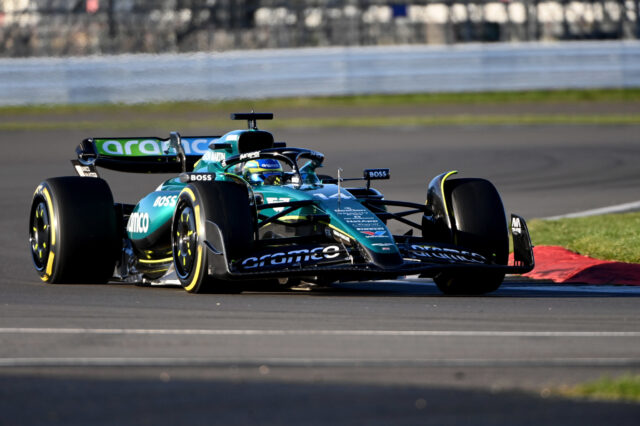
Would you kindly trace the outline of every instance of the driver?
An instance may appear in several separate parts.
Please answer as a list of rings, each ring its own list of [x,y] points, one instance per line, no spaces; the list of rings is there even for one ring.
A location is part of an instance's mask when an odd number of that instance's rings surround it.
[[[242,169],[242,174],[245,179],[252,184],[281,185],[283,181],[283,170],[279,162],[274,159],[269,158],[267,159],[262,159],[252,160],[245,163]]]

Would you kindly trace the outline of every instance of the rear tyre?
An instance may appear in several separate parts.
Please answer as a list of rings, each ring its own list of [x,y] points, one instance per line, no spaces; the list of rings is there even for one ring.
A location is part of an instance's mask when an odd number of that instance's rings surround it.
[[[49,283],[105,283],[112,277],[121,244],[112,194],[107,183],[100,178],[86,178],[73,176],[47,179],[38,186],[34,194],[31,206],[29,228],[30,249],[34,266],[41,279]]]
[[[452,217],[454,244],[484,255],[492,264],[507,265],[509,249],[508,230],[504,208],[500,197],[495,187],[489,181],[482,179],[453,179],[445,182],[445,191],[448,207]],[[434,278],[435,283],[443,293],[453,295],[466,294],[475,295],[488,293],[497,290],[504,279],[504,272],[487,272],[475,273],[441,273]]]
[[[211,183],[198,182],[187,185],[179,195],[172,225],[172,247],[175,270],[182,286],[187,291],[193,293],[211,292],[218,293],[236,293],[242,291],[241,287],[236,283],[212,278],[209,274],[207,250],[206,221],[210,221],[216,224],[222,232],[226,253],[229,259],[240,257],[251,250],[254,241],[255,213],[251,206],[247,187],[234,182],[219,181]]]

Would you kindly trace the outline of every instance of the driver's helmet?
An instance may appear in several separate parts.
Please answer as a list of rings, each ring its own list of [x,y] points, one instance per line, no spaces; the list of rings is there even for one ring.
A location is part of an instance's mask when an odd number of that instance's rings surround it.
[[[277,160],[269,158],[270,159],[262,159],[252,160],[245,163],[242,169],[242,174],[245,179],[253,184],[257,184],[278,185],[282,184],[283,174],[283,170],[280,164]]]

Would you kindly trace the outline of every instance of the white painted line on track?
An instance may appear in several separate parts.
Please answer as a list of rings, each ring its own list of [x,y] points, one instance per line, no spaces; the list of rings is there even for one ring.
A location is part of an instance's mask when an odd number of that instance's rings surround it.
[[[640,209],[640,201],[633,202],[599,208],[578,212],[568,214],[549,217],[543,218],[543,220],[555,220],[567,218],[575,218],[599,215],[615,213],[620,213],[632,211]]]
[[[60,335],[64,334],[73,335],[136,335],[163,336],[167,335],[194,336],[339,336],[362,337],[558,337],[562,338],[571,337],[584,337],[588,338],[601,337],[640,337],[640,331],[543,331],[481,330],[477,331],[457,330],[314,330],[294,329],[290,330],[229,329],[128,329],[116,328],[110,329],[102,328],[0,328],[0,334],[53,334]]]
[[[640,286],[624,285],[614,285],[564,284],[557,284],[547,281],[538,283],[527,279],[525,282],[520,276],[512,276],[506,279],[495,294],[499,294],[502,290],[529,292],[562,293],[569,293],[601,294],[640,295]],[[389,291],[396,291],[399,289],[394,285],[401,285],[416,289],[425,288],[431,289],[435,288],[435,284],[429,279],[418,279],[408,278],[399,280],[373,281],[370,283],[351,283],[349,282],[336,284],[332,285],[339,288],[353,288],[364,291],[368,290],[379,290],[382,288]]]
[[[156,367],[163,366],[186,367],[227,367],[231,365],[243,367],[269,366],[304,367],[314,366],[321,367],[344,366],[356,366],[360,367],[393,365],[397,366],[444,367],[517,367],[592,366],[627,367],[640,365],[640,358],[629,357],[625,358],[616,357],[606,358],[600,357],[568,358],[501,358],[398,358],[394,359],[372,358],[367,359],[333,358],[306,358],[302,357],[288,358],[214,358],[195,357],[191,358],[150,357],[8,357],[0,359],[0,367],[91,367],[95,366],[114,367]]]
[[[530,292],[555,292],[559,293],[563,292],[596,294],[594,293],[611,294],[615,294],[640,295],[640,286],[630,286],[594,285],[572,285],[570,284],[554,285],[545,284],[541,285],[511,285],[505,282],[500,288],[500,290],[504,290]]]

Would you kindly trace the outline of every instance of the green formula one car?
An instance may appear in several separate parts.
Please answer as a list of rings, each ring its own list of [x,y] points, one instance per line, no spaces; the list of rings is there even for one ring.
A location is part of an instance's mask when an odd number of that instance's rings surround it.
[[[410,275],[432,278],[445,294],[483,294],[498,289],[506,274],[530,272],[535,264],[526,223],[520,216],[511,215],[514,257],[509,266],[509,230],[501,198],[493,185],[485,179],[452,178],[453,171],[436,176],[427,187],[426,204],[387,200],[370,182],[391,177],[388,169],[366,169],[362,178],[350,179],[317,175],[325,156],[313,150],[287,147],[285,143],[275,142],[271,133],[257,129],[257,119],[271,119],[274,115],[264,113],[232,113],[232,119],[248,120],[249,128],[213,137],[183,137],[173,132],[169,138],[93,138],[84,140],[77,149],[77,160],[71,160],[78,176],[51,178],[41,183],[35,191],[30,214],[29,235],[32,261],[42,281],[53,283],[102,283],[113,280],[142,284],[179,284],[189,292],[236,292],[248,287],[271,288],[276,283],[293,285],[301,281],[324,284],[341,281],[389,279]],[[164,182],[135,205],[115,203],[109,185],[98,176],[96,166],[124,172],[153,173],[173,173],[177,176]],[[393,235],[388,225],[393,220],[411,228],[401,235]],[[344,186],[345,181],[363,181],[362,187]]]

